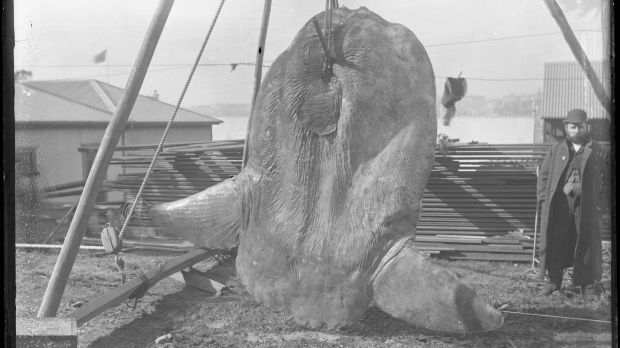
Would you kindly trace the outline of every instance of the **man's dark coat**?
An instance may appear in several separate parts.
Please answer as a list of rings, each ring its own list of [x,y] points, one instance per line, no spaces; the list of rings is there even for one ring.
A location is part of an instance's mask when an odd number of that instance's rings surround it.
[[[577,230],[578,234],[575,249],[573,253],[573,285],[586,285],[595,281],[600,281],[602,261],[601,241],[599,221],[599,203],[608,199],[608,193],[602,194],[601,190],[602,176],[608,176],[609,162],[608,153],[595,141],[590,141],[585,145],[581,166],[582,193],[581,202],[581,223]],[[552,255],[548,242],[554,221],[551,207],[554,203],[555,195],[564,195],[563,188],[565,182],[559,182],[561,177],[569,162],[569,141],[563,141],[553,146],[545,158],[539,172],[537,190],[538,198],[542,203],[540,257],[540,268],[543,273],[547,270],[550,259],[558,255]]]

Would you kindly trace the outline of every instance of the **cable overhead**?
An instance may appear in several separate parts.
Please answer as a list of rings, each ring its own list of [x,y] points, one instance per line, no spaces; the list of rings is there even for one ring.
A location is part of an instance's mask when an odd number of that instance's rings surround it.
[[[508,82],[531,81],[567,81],[584,80],[586,77],[576,78],[534,78],[536,77],[528,78],[493,78],[477,77],[467,77],[468,80],[476,81],[491,82]],[[88,79],[111,76],[117,76],[128,75],[130,72],[121,72],[123,73],[105,74],[101,74],[82,76],[72,77],[60,79],[57,80],[65,80]],[[182,66],[184,67],[175,67],[165,68],[161,69],[149,70],[149,73],[163,72],[173,70],[183,69],[188,67]],[[450,76],[446,76],[438,75],[434,77],[437,79],[444,79]],[[263,65],[263,67],[271,67],[268,65]]]
[[[458,41],[445,43],[425,45],[426,48],[458,45],[479,43],[483,42],[500,41],[528,38],[551,36],[561,34],[561,32],[552,32],[548,33],[529,34],[513,36],[474,40]],[[468,77],[469,80],[492,82],[538,81],[565,80],[582,80],[582,78],[549,79],[541,78],[496,78],[474,77]],[[85,68],[100,67],[100,65],[92,64],[87,64],[65,65],[60,64],[40,65],[20,65],[21,68],[31,67],[44,68]],[[256,62],[232,62],[230,63],[200,63],[196,67],[214,67],[225,66],[232,67],[233,72],[237,66],[255,66]],[[161,72],[175,69],[190,68],[193,64],[180,63],[175,64],[151,64],[150,67],[164,67],[163,69],[149,70],[149,72]],[[108,76],[120,76],[129,74],[129,71],[124,73],[89,75],[90,76],[67,78],[70,79],[87,79]],[[602,30],[596,29],[583,29],[574,31],[578,32],[602,32]],[[133,67],[129,64],[112,64],[105,67]],[[446,78],[446,76],[436,76],[437,79],[441,79]],[[269,60],[264,63],[272,63],[274,60]],[[262,64],[263,67],[270,67],[270,65]]]
[[[24,64],[19,66],[24,67],[52,68],[82,68],[101,67],[101,65],[95,64],[87,64],[65,65],[60,64],[56,65],[52,64],[48,65],[34,65]],[[198,64],[198,67],[209,66],[220,66],[241,65],[245,65],[252,66],[256,64],[253,62],[234,62],[232,63],[204,63]],[[150,67],[164,67],[177,68],[192,67],[193,64],[186,63],[180,64],[151,64]],[[114,67],[134,67],[130,64],[111,64],[105,66]],[[270,63],[274,61],[265,61],[265,63]]]
[[[428,45],[424,45],[425,48],[436,47],[457,45],[478,43],[483,42],[500,41],[504,41],[517,39],[550,36],[558,35],[562,32],[552,32],[548,33],[529,34],[513,36],[493,38],[480,39],[476,40],[468,40]],[[593,30],[588,29],[584,30],[577,30],[577,32],[602,32],[602,30]]]
[[[79,76],[59,79],[56,80],[66,80],[87,79],[91,79],[101,77],[114,76],[118,76],[127,75],[131,72],[121,72],[123,73],[105,74],[99,74],[83,76]],[[166,71],[184,69],[188,69],[192,66],[173,66],[175,67],[164,68],[160,69],[148,70],[149,73],[163,72]],[[270,67],[270,65],[263,65],[263,67]],[[243,65],[250,65],[248,64],[240,64]],[[222,64],[225,65],[230,65],[228,64]]]
[[[425,45],[423,46],[427,48],[478,43],[483,42],[498,41],[528,38],[540,37],[558,35],[562,32],[553,32],[548,33],[530,34],[504,37],[459,41],[444,43]],[[28,64],[18,66],[23,67],[52,68],[77,68],[100,67],[100,65],[94,64],[77,64],[73,65],[53,64],[44,65]],[[212,66],[220,66],[243,65],[252,66],[256,64],[253,62],[233,62],[229,63],[202,63],[197,66],[199,67]],[[150,67],[190,67],[193,65],[189,63],[178,63],[174,64],[151,64]],[[107,67],[131,67],[134,65],[128,64],[108,64]],[[575,32],[595,32],[599,33],[603,30],[593,29],[584,29],[582,30],[575,30]],[[266,63],[272,63],[273,59],[268,61],[263,61]]]

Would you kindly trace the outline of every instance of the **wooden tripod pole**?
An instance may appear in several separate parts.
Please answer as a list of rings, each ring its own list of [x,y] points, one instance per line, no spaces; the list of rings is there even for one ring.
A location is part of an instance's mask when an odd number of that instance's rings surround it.
[[[610,117],[612,116],[611,103],[610,97],[605,90],[603,85],[597,76],[591,64],[573,32],[563,12],[555,0],[543,0],[560,28],[565,39],[577,61],[583,69],[599,101],[605,109]]]
[[[248,124],[246,132],[246,139],[244,145],[242,161],[242,167],[244,167],[247,161],[248,151],[248,144],[250,128],[255,101],[260,87],[262,76],[262,67],[265,50],[265,44],[271,8],[271,0],[265,0],[258,44],[257,50],[254,81],[254,88],[250,108],[250,115],[248,120]]]
[[[132,109],[139,93],[155,49],[173,4],[175,0],[161,0],[150,24],[125,88],[125,92],[119,102],[116,110],[106,130],[91,168],[73,218],[47,287],[37,317],[50,317],[56,315],[68,278],[77,255],[90,214],[94,206],[110,161],[112,157],[119,139],[123,132]]]

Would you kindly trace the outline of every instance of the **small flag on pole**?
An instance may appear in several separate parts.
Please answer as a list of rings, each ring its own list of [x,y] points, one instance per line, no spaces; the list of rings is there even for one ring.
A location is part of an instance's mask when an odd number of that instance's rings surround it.
[[[105,61],[106,59],[106,57],[107,49],[104,49],[103,51],[95,55],[93,59],[94,63],[100,63]]]

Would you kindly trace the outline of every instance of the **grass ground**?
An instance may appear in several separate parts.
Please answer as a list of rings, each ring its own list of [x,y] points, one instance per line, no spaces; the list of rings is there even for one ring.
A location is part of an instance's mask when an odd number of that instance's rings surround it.
[[[79,328],[79,346],[84,347],[351,347],[611,347],[611,324],[520,315],[506,313],[504,327],[492,333],[460,335],[439,333],[419,328],[390,317],[376,308],[370,308],[360,322],[348,328],[335,331],[307,331],[295,326],[287,316],[273,311],[254,302],[235,276],[234,261],[227,261],[209,271],[213,278],[226,284],[230,289],[216,297],[168,278],[152,287],[134,310],[124,305],[108,310]],[[437,260],[457,273],[463,282],[476,290],[480,295],[497,308],[506,304],[505,310],[611,321],[611,307],[609,293],[596,300],[587,301],[569,293],[557,293],[546,298],[537,294],[539,285],[528,277],[529,265],[499,262],[447,261]],[[71,312],[80,302],[85,303],[119,285],[119,277],[112,256],[96,256],[92,253],[84,252],[79,254],[66,289],[58,315],[64,316]],[[16,299],[17,316],[35,316],[57,256],[57,252],[23,251],[17,250],[16,255]],[[134,274],[148,271],[179,254],[147,254],[131,253],[124,256],[127,271]],[[155,344],[156,337],[171,333],[172,339],[164,343]],[[205,270],[214,264],[204,261],[196,267]]]

